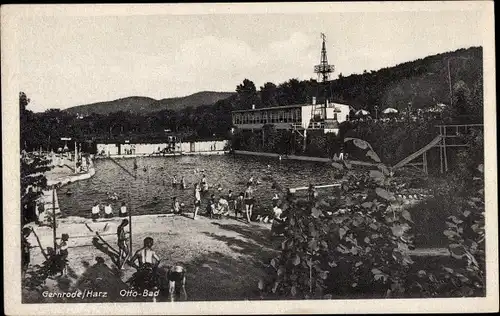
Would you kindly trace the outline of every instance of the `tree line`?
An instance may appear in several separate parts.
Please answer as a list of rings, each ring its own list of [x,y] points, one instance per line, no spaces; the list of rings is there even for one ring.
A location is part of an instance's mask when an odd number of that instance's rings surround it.
[[[421,59],[378,70],[345,76],[340,73],[337,79],[324,83],[319,82],[313,79],[305,80],[292,79],[277,85],[271,82],[267,82],[258,90],[251,80],[246,79],[237,88],[238,101],[237,105],[241,109],[250,109],[254,104],[256,108],[263,107],[285,106],[292,104],[310,103],[312,97],[316,97],[318,102],[324,102],[325,97],[329,96],[334,102],[345,103],[350,105],[357,109],[363,109],[373,112],[377,107],[381,110],[388,107],[404,110],[410,106],[413,109],[425,108],[439,103],[450,104],[450,99],[454,97],[453,90],[459,90],[462,95],[482,94],[482,47],[473,47],[468,49],[460,49],[456,51],[431,56]]]
[[[254,104],[256,108],[281,106],[311,102],[312,97],[317,97],[317,102],[323,102],[326,95],[332,96],[334,101],[351,105],[357,109],[365,109],[373,113],[376,108],[380,110],[386,107],[391,107],[401,110],[413,110],[433,106],[439,103],[449,104],[453,101],[457,116],[472,117],[473,121],[482,122],[482,48],[475,47],[437,55],[370,72],[345,76],[339,74],[338,79],[330,81],[325,84],[312,79],[308,80],[291,79],[278,85],[268,81],[258,89],[252,80],[246,79],[237,86],[235,95],[212,104],[195,107],[187,107],[179,111],[165,110],[147,114],[135,114],[123,111],[116,112],[105,115],[93,113],[83,118],[79,118],[59,109],[50,109],[41,113],[35,113],[26,108],[29,99],[23,91],[20,95],[21,123],[21,146],[28,150],[36,150],[40,148],[56,148],[61,146],[60,138],[65,136],[88,141],[104,140],[109,141],[126,138],[131,140],[139,138],[146,139],[160,138],[171,132],[188,139],[227,138],[232,126],[231,111],[237,109],[250,109]]]

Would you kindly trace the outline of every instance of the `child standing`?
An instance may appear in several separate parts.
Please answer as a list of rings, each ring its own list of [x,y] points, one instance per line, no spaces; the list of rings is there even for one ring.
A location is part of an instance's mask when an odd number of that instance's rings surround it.
[[[253,191],[252,186],[249,181],[249,183],[247,186],[247,188],[244,193],[245,205],[246,215],[248,223],[252,222],[251,221],[253,208],[254,204]]]
[[[229,190],[228,194],[227,199],[229,206],[229,210],[231,209],[235,209],[236,207],[236,203],[235,203],[236,201],[234,195],[233,197],[233,193],[232,190]]]
[[[68,245],[69,235],[67,234],[62,234],[61,239],[61,241],[57,248],[58,248],[59,261],[61,270],[61,276],[63,275],[67,275],[67,267],[68,249]]]
[[[117,234],[119,253],[119,258],[118,260],[120,269],[123,269],[123,265],[124,261],[122,263],[122,259],[126,259],[129,254],[129,252],[127,232],[125,228],[129,223],[128,219],[123,219],[122,223],[118,226],[117,230]]]
[[[197,214],[199,210],[201,203],[201,199],[200,188],[199,184],[195,184],[194,193],[194,214],[193,219],[196,219]]]
[[[201,188],[203,192],[209,191],[208,190],[208,185],[205,174],[203,174],[201,181],[201,187],[203,188]]]
[[[235,214],[235,219],[237,219],[239,213],[243,213],[244,209],[244,193],[242,192],[241,191],[238,197],[235,202],[235,210],[234,208]]]
[[[27,238],[28,238],[32,231],[30,227],[24,227],[22,231],[22,238],[21,242],[22,252],[22,265],[23,279],[28,266],[29,268],[30,260],[30,250],[31,246]]]

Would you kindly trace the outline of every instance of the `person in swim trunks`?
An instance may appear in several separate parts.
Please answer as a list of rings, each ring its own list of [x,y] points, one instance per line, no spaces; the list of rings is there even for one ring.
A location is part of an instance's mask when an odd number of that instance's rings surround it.
[[[32,231],[32,229],[28,227],[24,227],[22,231],[22,240],[21,244],[22,250],[22,266],[23,278],[24,276],[26,271],[29,266],[30,262],[30,250],[31,246],[28,240],[28,238],[30,235]]]
[[[131,259],[132,264],[137,260],[139,261],[139,265],[138,270],[134,276],[134,279],[141,285],[140,288],[148,288],[152,286],[156,286],[158,283],[153,273],[154,266],[159,263],[160,259],[152,249],[154,242],[153,238],[149,237],[145,237],[143,244],[143,247],[137,251]]]
[[[239,213],[243,214],[245,206],[243,205],[245,204],[244,197],[244,193],[242,192],[241,191],[238,197],[235,202],[235,219],[237,219]]]
[[[112,218],[113,216],[112,206],[111,203],[108,203],[104,208],[105,218]]]
[[[184,301],[187,300],[187,295],[185,287],[186,277],[186,269],[180,265],[174,265],[169,269],[167,273],[167,277],[169,285],[169,293],[170,301],[174,302],[174,298],[179,299],[182,291]]]
[[[129,251],[128,242],[127,232],[125,228],[129,223],[128,219],[124,219],[117,229],[117,233],[119,253],[119,265],[122,270],[123,268],[123,264],[122,259],[125,259],[128,255]]]
[[[196,219],[197,215],[198,212],[201,205],[201,197],[200,188],[199,184],[195,184],[194,193],[194,209],[195,207],[193,219]]]
[[[227,200],[229,205],[229,209],[235,209],[236,207],[236,201],[234,196],[232,190],[229,190],[228,193]]]
[[[126,204],[127,203],[123,202],[122,201],[119,213],[120,218],[121,217],[126,217],[127,215],[127,209]]]
[[[208,190],[208,186],[205,174],[203,174],[202,177],[201,182],[200,180],[201,190],[205,192],[206,191]]]
[[[278,205],[279,201],[279,197],[278,193],[275,193],[272,198],[272,203],[273,207],[276,207]]]
[[[149,237],[146,237],[143,242],[144,246],[135,253],[131,260],[131,262],[135,262],[137,259],[139,262],[139,267],[142,268],[149,266],[153,266],[153,265],[161,260],[159,258],[156,254],[152,249],[154,242],[153,238]]]
[[[57,246],[59,253],[59,260],[61,271],[61,276],[67,274],[67,269],[68,245],[69,235],[67,234],[62,234],[61,238],[61,242]]]
[[[252,213],[254,202],[252,185],[249,183],[247,186],[247,188],[244,193],[245,207],[247,220],[249,224],[251,221]]]
[[[213,218],[215,214],[216,217],[218,213],[218,212],[216,200],[215,195],[212,194],[209,202],[206,209],[206,214],[209,215],[210,218]]]
[[[91,217],[93,221],[94,221],[100,217],[100,208],[99,203],[96,202],[92,208],[91,213]]]

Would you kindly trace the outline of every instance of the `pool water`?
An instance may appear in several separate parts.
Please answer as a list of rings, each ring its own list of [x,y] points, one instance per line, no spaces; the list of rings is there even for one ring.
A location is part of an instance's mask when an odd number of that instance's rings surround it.
[[[232,190],[235,196],[244,191],[249,178],[254,176],[254,183],[261,182],[253,186],[256,200],[255,208],[272,208],[272,198],[277,184],[283,188],[323,184],[335,183],[336,170],[327,164],[301,161],[280,161],[276,159],[244,156],[222,155],[224,156],[194,156],[137,158],[138,169],[134,170],[134,159],[119,159],[114,161],[107,159],[95,160],[96,175],[90,179],[68,184],[59,190],[59,201],[64,216],[73,216],[90,217],[91,208],[95,202],[104,203],[110,202],[108,194],[116,193],[119,199],[112,202],[113,211],[116,216],[122,201],[126,202],[133,215],[169,213],[171,209],[172,197],[176,196],[179,202],[185,204],[184,210],[192,213],[194,197],[193,184],[201,180],[203,169],[209,186],[209,192],[203,196],[200,212],[204,212],[208,200],[211,194],[227,196],[228,190]],[[183,175],[188,187],[184,190],[172,187],[171,182],[174,175],[180,180]],[[216,188],[220,185],[223,189],[220,194]],[[126,170],[137,177],[135,180]]]

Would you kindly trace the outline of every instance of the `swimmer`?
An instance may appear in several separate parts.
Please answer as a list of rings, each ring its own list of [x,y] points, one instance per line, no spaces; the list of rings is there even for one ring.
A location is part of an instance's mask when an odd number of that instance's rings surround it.
[[[223,189],[221,185],[219,184],[217,188],[217,189],[220,193]]]

